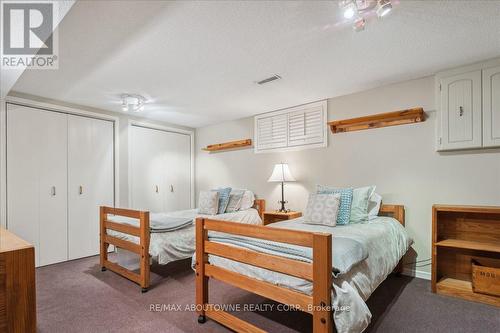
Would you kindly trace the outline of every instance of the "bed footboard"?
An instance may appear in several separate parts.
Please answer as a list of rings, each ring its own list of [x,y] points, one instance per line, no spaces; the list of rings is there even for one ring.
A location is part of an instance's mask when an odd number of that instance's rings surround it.
[[[150,282],[150,266],[149,245],[150,241],[149,218],[149,212],[107,207],[100,207],[100,264],[102,272],[108,269],[140,285],[143,293],[148,290]],[[137,273],[108,260],[108,248],[110,244],[137,254],[140,258],[140,272]],[[140,223],[140,227],[117,223],[107,220],[108,213],[109,214],[138,219]],[[108,229],[134,236],[139,237],[140,240],[139,244],[117,238],[106,233]]]
[[[196,300],[200,323],[205,322],[206,316],[238,332],[264,332],[264,331],[210,304],[208,297],[208,282],[211,277],[242,289],[279,302],[297,307],[301,310],[313,314],[313,333],[332,333],[333,325],[331,302],[332,276],[332,258],[331,254],[332,238],[329,234],[270,228],[263,226],[247,225],[207,219],[200,218],[196,219]],[[237,248],[209,241],[208,236],[208,231],[216,231],[236,235],[269,240],[313,248],[313,262],[309,263],[245,249]],[[269,283],[262,281],[212,265],[208,261],[209,254],[218,256],[259,267],[312,281],[313,285],[313,295],[311,296]]]

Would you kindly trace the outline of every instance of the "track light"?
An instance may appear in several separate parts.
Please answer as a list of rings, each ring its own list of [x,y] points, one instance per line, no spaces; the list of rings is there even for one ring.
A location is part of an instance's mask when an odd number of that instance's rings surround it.
[[[339,2],[339,6],[345,19],[351,21],[353,25],[353,29],[357,32],[365,30],[366,20],[369,19],[375,13],[381,18],[387,15],[392,9],[392,5],[391,0],[343,0]]]
[[[355,15],[357,12],[357,7],[355,1],[349,0],[345,0],[347,1],[341,1],[339,4],[340,6],[343,10],[343,16],[347,19],[352,19]]]
[[[378,0],[376,12],[379,17],[383,17],[389,13],[392,9],[392,5],[390,0]]]

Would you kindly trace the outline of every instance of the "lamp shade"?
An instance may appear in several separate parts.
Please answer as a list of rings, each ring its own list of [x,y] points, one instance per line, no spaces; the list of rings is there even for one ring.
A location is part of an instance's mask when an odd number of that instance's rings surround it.
[[[295,179],[291,173],[289,169],[289,165],[285,163],[275,164],[272,174],[268,180],[268,182],[291,182],[295,181]]]

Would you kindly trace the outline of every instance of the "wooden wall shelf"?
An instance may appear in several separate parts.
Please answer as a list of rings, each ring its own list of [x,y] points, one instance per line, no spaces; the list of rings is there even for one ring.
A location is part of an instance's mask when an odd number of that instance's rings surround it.
[[[219,151],[234,149],[246,147],[252,145],[252,140],[250,139],[243,139],[245,140],[240,140],[222,143],[209,145],[205,148],[202,148],[202,150],[210,152],[214,152]]]
[[[338,133],[362,130],[376,128],[422,122],[425,120],[425,113],[421,107],[392,112],[378,114],[356,118],[327,122],[330,128],[333,133]]]

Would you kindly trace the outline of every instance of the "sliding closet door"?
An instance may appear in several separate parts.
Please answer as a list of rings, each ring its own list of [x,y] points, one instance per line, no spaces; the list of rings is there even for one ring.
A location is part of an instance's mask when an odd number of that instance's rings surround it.
[[[131,141],[129,144],[130,149],[131,171],[131,206],[135,209],[141,209],[156,212],[160,212],[164,211],[163,202],[163,197],[167,190],[165,186],[165,164],[164,160],[165,142],[165,132],[157,130],[136,126],[130,126],[131,136]]]
[[[71,115],[68,119],[68,209],[69,216],[68,223],[69,260],[99,254],[99,209],[100,205],[113,206],[114,202],[113,151],[113,122]]]
[[[7,228],[16,234],[35,245],[35,258],[37,266],[50,264],[66,260],[67,254],[67,115],[59,113],[8,104],[7,109]]]
[[[131,195],[132,207],[138,209],[144,209],[154,212],[166,212],[187,209],[191,208],[191,144],[189,135],[135,126],[131,126],[132,135],[130,144],[131,150]]]
[[[165,211],[183,210],[191,208],[191,144],[189,135],[170,132],[165,132],[165,156],[166,182],[166,186],[168,190],[164,197],[164,203]]]

